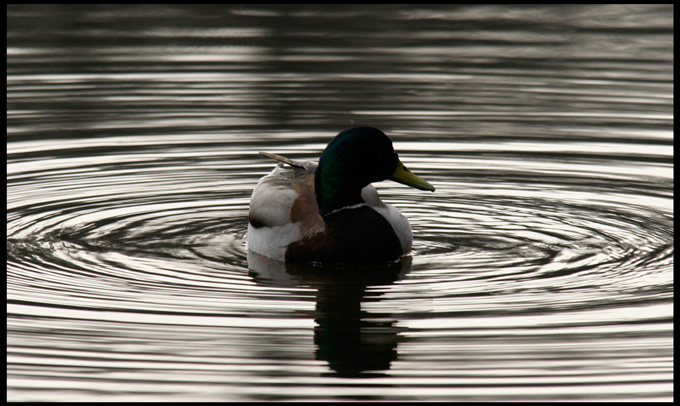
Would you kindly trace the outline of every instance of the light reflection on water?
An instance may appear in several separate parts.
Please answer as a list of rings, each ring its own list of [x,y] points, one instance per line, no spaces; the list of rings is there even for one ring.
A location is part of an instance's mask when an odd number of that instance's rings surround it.
[[[16,400],[240,400],[668,400],[672,398],[673,177],[672,172],[672,6],[637,5],[300,7],[84,6],[39,8],[13,5],[8,10],[8,400]],[[387,131],[405,164],[438,188],[433,195],[388,182],[377,184],[383,199],[397,206],[410,220],[415,236],[413,257],[386,269],[321,270],[249,260],[244,241],[250,192],[258,179],[273,167],[256,152],[264,150],[302,159],[314,159],[338,130],[367,123]]]

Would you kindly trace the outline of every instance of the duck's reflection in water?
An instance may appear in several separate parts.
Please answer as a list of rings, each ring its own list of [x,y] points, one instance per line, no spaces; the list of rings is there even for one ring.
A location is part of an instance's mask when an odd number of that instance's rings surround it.
[[[317,267],[309,265],[286,264],[249,252],[248,258],[251,274],[258,283],[281,286],[310,286],[316,289],[316,303],[314,340],[317,348],[316,359],[327,361],[333,375],[348,377],[364,377],[385,375],[396,358],[400,327],[395,326],[396,320],[388,313],[370,313],[361,308],[363,303],[381,300],[381,293],[369,291],[368,287],[389,285],[406,275],[411,270],[411,257],[406,257],[395,263],[385,265],[341,267]]]

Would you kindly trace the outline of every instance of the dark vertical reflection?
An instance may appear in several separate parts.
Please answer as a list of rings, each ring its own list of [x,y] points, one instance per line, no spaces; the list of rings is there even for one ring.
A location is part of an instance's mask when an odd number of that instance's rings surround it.
[[[249,265],[252,275],[256,281],[264,285],[309,286],[317,289],[316,301],[314,341],[317,347],[316,358],[327,362],[329,367],[333,372],[329,374],[344,377],[369,377],[385,375],[391,364],[396,359],[400,328],[395,325],[396,321],[388,314],[372,314],[362,309],[362,303],[380,300],[380,296],[367,292],[368,287],[389,285],[403,277],[411,270],[411,258],[407,257],[396,263],[382,266],[342,267],[318,267],[278,263],[253,253],[249,253]]]

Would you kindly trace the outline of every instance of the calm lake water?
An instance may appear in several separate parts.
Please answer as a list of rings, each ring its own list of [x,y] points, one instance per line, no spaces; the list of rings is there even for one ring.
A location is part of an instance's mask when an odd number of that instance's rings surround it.
[[[111,6],[9,5],[7,23],[7,396],[10,401],[253,401],[257,400],[666,401],[673,400],[673,5],[658,5],[226,6]],[[248,262],[245,238],[250,193],[258,180],[274,166],[257,151],[268,151],[298,159],[316,159],[335,133],[357,125],[375,125],[391,137],[404,163],[438,189],[431,194],[386,181],[376,184],[384,200],[397,206],[411,222],[415,239],[413,256],[388,269],[323,270]]]

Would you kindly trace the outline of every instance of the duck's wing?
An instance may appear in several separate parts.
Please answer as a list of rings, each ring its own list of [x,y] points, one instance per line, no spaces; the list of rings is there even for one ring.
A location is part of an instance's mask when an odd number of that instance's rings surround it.
[[[260,179],[252,194],[249,214],[250,224],[255,228],[281,226],[297,222],[293,214],[294,210],[299,204],[298,200],[304,200],[307,195],[313,195],[313,172],[306,169],[311,166],[309,161],[299,161],[268,152],[260,152],[261,155],[275,160],[279,163],[271,172]]]
[[[260,179],[252,194],[249,213],[248,248],[269,257],[282,260],[287,245],[309,235],[324,230],[324,223],[318,211],[314,189],[314,171],[316,164],[309,161],[298,161],[270,153],[260,153],[280,163],[268,174]]]

